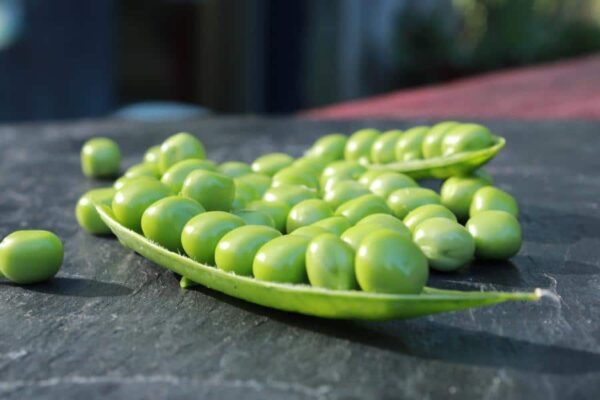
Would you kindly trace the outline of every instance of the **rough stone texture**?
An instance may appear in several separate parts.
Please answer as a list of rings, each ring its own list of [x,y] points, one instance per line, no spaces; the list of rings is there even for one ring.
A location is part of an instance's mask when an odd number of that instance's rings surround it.
[[[65,263],[57,278],[45,284],[23,287],[0,282],[0,398],[170,398],[261,399],[270,398],[311,399],[413,398],[532,399],[597,398],[600,390],[600,212],[597,201],[600,191],[599,124],[584,122],[523,123],[492,121],[488,125],[508,139],[508,147],[489,167],[498,185],[514,194],[521,204],[525,243],[521,253],[509,263],[479,264],[461,273],[433,275],[431,285],[478,290],[547,288],[557,296],[537,303],[516,303],[410,320],[380,323],[323,320],[262,308],[206,289],[180,290],[175,276],[120,246],[115,239],[91,237],[77,227],[73,213],[75,201],[86,189],[103,184],[85,179],[79,171],[79,149],[84,140],[97,135],[114,136],[122,146],[127,166],[139,160],[145,148],[184,128],[200,135],[213,159],[250,161],[261,153],[279,150],[297,155],[319,135],[333,131],[348,132],[363,126],[403,127],[423,121],[394,121],[316,122],[287,119],[227,118],[149,125],[119,121],[85,121],[75,123],[0,127],[0,236],[17,229],[40,228],[53,230],[63,238],[66,250]]]

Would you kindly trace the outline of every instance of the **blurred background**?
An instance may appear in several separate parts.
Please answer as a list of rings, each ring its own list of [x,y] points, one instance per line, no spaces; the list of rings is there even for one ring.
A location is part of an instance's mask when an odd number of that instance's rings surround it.
[[[380,93],[447,81],[488,71],[567,58],[600,51],[600,0],[290,0],[286,1],[268,0],[106,0],[86,1],[64,0],[0,0],[0,121],[25,121],[105,116],[139,104],[164,110],[175,103],[177,112],[195,112],[198,106],[222,113],[289,113]]]

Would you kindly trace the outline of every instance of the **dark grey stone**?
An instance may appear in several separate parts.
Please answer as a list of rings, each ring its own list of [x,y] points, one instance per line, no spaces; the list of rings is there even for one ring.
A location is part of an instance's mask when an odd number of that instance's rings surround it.
[[[411,320],[378,323],[322,320],[263,308],[206,289],[180,290],[175,275],[121,247],[115,239],[91,237],[77,227],[72,210],[79,195],[89,188],[106,184],[85,179],[79,171],[79,150],[84,140],[97,135],[113,136],[121,145],[128,165],[139,160],[145,148],[180,130],[190,130],[202,138],[210,155],[218,161],[238,159],[248,161],[267,151],[286,151],[298,156],[318,135],[334,131],[349,132],[363,126],[403,127],[423,121],[314,122],[290,119],[218,118],[167,124],[147,124],[110,120],[0,127],[0,236],[17,229],[40,228],[56,231],[65,242],[65,264],[57,277],[48,283],[23,288],[0,282],[0,398],[110,398],[321,399],[406,398],[533,399],[598,398],[600,391],[600,174],[600,124],[589,122],[487,122],[495,131],[507,137],[508,146],[488,167],[498,185],[514,194],[521,204],[525,243],[519,255],[507,263],[477,264],[459,274],[435,274],[431,285],[478,290],[527,290],[537,287],[548,289],[557,296],[537,303],[514,303]]]

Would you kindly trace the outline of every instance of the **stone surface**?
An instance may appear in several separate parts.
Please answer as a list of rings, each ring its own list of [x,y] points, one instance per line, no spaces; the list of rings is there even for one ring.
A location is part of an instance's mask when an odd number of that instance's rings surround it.
[[[17,229],[39,228],[53,230],[63,238],[66,250],[65,264],[57,277],[48,283],[23,288],[0,282],[0,399],[44,398],[164,398],[267,399],[459,398],[470,399],[596,398],[600,390],[600,175],[600,124],[584,122],[525,123],[492,121],[487,124],[508,139],[508,147],[488,167],[498,186],[514,194],[520,203],[526,244],[511,263],[478,264],[458,274],[435,274],[431,285],[477,290],[506,290],[546,288],[556,295],[537,304],[516,303],[410,320],[379,323],[323,320],[271,310],[222,295],[207,289],[181,290],[175,276],[120,246],[114,239],[91,237],[77,227],[73,213],[76,200],[87,189],[105,184],[84,179],[79,170],[79,150],[84,140],[101,134],[115,138],[122,146],[127,165],[139,161],[145,149],[175,132],[188,129],[201,137],[213,159],[250,161],[263,152],[286,151],[298,156],[318,135],[334,131],[349,132],[363,126],[403,127],[423,121],[397,121],[314,122],[286,119],[229,118],[149,125],[114,120],[0,127],[0,236]]]

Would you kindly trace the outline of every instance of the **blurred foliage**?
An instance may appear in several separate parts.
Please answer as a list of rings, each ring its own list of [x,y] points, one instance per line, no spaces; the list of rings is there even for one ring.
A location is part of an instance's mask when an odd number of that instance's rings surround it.
[[[395,27],[394,48],[395,84],[399,86],[409,86],[444,80],[480,72],[576,56],[600,50],[600,0],[455,0],[434,3],[432,8],[419,7],[417,2],[410,4],[398,15]]]

